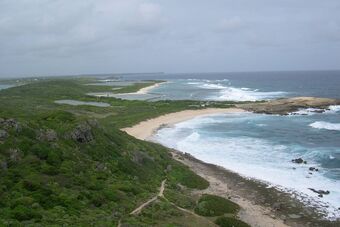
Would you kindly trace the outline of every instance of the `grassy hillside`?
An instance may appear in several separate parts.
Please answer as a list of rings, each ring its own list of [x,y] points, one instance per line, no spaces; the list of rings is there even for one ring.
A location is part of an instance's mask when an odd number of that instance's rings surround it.
[[[156,194],[162,180],[167,179],[171,185],[179,184],[189,188],[205,189],[209,184],[205,180],[191,172],[188,168],[173,160],[167,150],[159,145],[135,139],[119,130],[119,128],[131,125],[143,120],[166,113],[200,106],[201,102],[187,101],[164,101],[151,103],[142,101],[127,101],[110,98],[98,98],[87,96],[87,92],[111,91],[110,87],[85,85],[84,81],[74,79],[70,80],[46,80],[0,91],[0,225],[19,225],[36,226],[59,225],[86,226],[90,225],[101,226],[117,225],[119,220],[125,220],[136,225],[142,225],[142,223],[157,224],[157,216],[180,217],[184,215],[167,201],[160,202],[163,209],[155,209],[152,218],[129,218],[129,213],[139,204]],[[111,107],[76,106],[55,104],[54,101],[60,99],[73,99],[87,101],[98,101],[110,103]],[[142,85],[135,85],[126,90],[132,91],[138,89]],[[232,103],[220,103],[217,105],[230,106]]]

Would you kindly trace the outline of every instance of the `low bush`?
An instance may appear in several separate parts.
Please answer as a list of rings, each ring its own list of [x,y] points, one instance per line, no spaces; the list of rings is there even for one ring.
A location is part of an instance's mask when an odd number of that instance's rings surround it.
[[[195,212],[200,215],[205,216],[219,216],[227,213],[234,214],[238,212],[239,208],[239,206],[235,203],[227,199],[218,196],[205,194],[201,196],[195,209]]]
[[[223,227],[249,227],[251,226],[244,222],[231,217],[218,217],[215,222],[218,226]]]

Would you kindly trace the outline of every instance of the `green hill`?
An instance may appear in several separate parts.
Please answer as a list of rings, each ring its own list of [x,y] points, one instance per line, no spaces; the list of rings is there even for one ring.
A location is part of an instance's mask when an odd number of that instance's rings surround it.
[[[153,212],[152,217],[128,218],[130,212],[141,203],[156,194],[162,180],[168,179],[168,184],[175,185],[179,183],[190,188],[204,189],[209,185],[207,181],[191,172],[188,168],[173,160],[167,149],[157,144],[138,140],[120,131],[119,128],[134,124],[145,119],[167,113],[199,106],[200,102],[186,101],[173,102],[169,101],[152,102],[136,101],[126,101],[110,98],[96,98],[85,95],[89,92],[108,91],[110,87],[84,85],[89,81],[73,80],[44,80],[0,91],[0,224],[5,225],[21,225],[35,226],[60,225],[85,226],[89,225],[108,226],[117,225],[119,220],[126,220],[137,225],[144,223],[155,224],[165,216],[178,217],[184,215],[168,202],[160,200],[158,206],[164,207]],[[76,106],[55,104],[54,101],[61,99],[73,99],[85,101],[98,101],[110,103],[110,107]],[[128,90],[136,90],[142,85],[132,85]]]

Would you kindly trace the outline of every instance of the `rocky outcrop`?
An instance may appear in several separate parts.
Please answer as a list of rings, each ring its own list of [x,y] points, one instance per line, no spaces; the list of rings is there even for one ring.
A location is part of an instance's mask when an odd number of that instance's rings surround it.
[[[298,159],[292,159],[293,164],[294,163],[300,164],[304,163],[302,164],[307,164],[307,161],[306,161],[301,158],[296,158]]]
[[[259,113],[274,114],[287,115],[290,113],[297,111],[301,109],[312,108],[317,108],[321,110],[326,110],[331,105],[340,105],[340,100],[338,99],[323,98],[309,97],[297,97],[293,98],[289,98],[274,100],[266,102],[260,103],[256,103],[240,104],[235,106],[252,112]]]
[[[137,164],[142,165],[146,163],[144,162],[150,161],[154,161],[154,158],[150,156],[145,152],[141,151],[135,151],[132,156],[132,161],[136,163]]]
[[[327,195],[331,193],[327,190],[327,191],[322,190],[318,190],[311,188],[307,188],[310,190],[318,194],[319,197],[323,197],[323,195]]]
[[[57,134],[54,130],[50,129],[46,129],[48,130],[41,130],[36,134],[38,134],[37,137],[40,141],[44,141],[51,142],[56,141],[58,139]]]
[[[315,172],[319,171],[318,168],[312,167],[311,167],[308,169],[311,171],[317,171]]]
[[[79,125],[71,132],[70,137],[74,140],[80,143],[88,143],[94,140],[94,138],[92,132],[91,126],[87,123],[83,123]]]
[[[9,156],[11,161],[16,162],[20,161],[22,157],[22,155],[20,151],[21,150],[15,149],[9,149]]]
[[[20,132],[21,130],[21,126],[16,120],[12,119],[6,119],[0,118],[0,127],[4,129],[15,129],[16,132]]]
[[[4,130],[0,129],[0,141],[1,141],[5,140],[8,136],[8,133]]]

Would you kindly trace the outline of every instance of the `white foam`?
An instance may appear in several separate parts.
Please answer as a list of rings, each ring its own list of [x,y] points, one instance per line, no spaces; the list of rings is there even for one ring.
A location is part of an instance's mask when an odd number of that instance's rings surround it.
[[[171,128],[164,128],[157,132],[154,139],[164,145],[190,154],[203,161],[219,165],[236,172],[246,177],[251,177],[266,182],[270,185],[274,185],[282,190],[301,193],[301,197],[306,202],[319,205],[325,203],[330,207],[318,207],[331,218],[340,217],[340,213],[337,209],[340,205],[340,182],[323,176],[324,170],[315,163],[309,161],[307,165],[298,165],[290,161],[294,158],[300,157],[298,153],[292,153],[291,148],[283,145],[278,145],[264,139],[248,137],[222,137],[203,134],[205,131],[200,130],[203,124],[218,122],[223,120],[223,118],[209,117],[200,117],[192,120],[177,124]],[[329,190],[330,194],[320,198],[308,188],[314,188],[318,190]],[[319,172],[310,175],[308,169],[311,166],[319,168]],[[312,152],[308,156],[317,155],[316,153]],[[241,120],[247,120],[247,116]],[[227,122],[231,119],[225,118]],[[231,118],[232,121],[238,118]],[[327,209],[326,211],[321,209]]]
[[[322,121],[317,121],[315,122],[310,124],[309,126],[314,127],[312,128],[322,129],[333,130],[340,131],[340,123],[333,123]]]
[[[212,84],[206,83],[201,85],[198,87],[205,89],[225,89],[225,86],[218,84]]]
[[[275,92],[261,92],[257,89],[252,89],[247,87],[243,87],[239,88],[231,86],[231,83],[227,80],[191,80],[186,84],[193,86],[203,89],[212,90],[218,90],[218,93],[207,98],[208,100],[227,101],[251,101],[266,100],[284,96],[286,92],[279,91]]]
[[[329,111],[332,112],[340,112],[340,105],[330,105],[329,107]]]
[[[218,99],[216,100],[225,101],[225,100],[232,101],[253,101],[266,100],[281,97],[285,95],[285,92],[278,91],[276,92],[260,92],[257,90],[249,90],[251,89],[246,90],[241,88],[230,87],[226,87],[226,88],[220,91],[220,96],[216,98]]]
[[[300,109],[297,111],[291,113],[288,115],[313,115],[315,114],[324,112],[325,110],[317,108],[307,108],[303,109]]]

